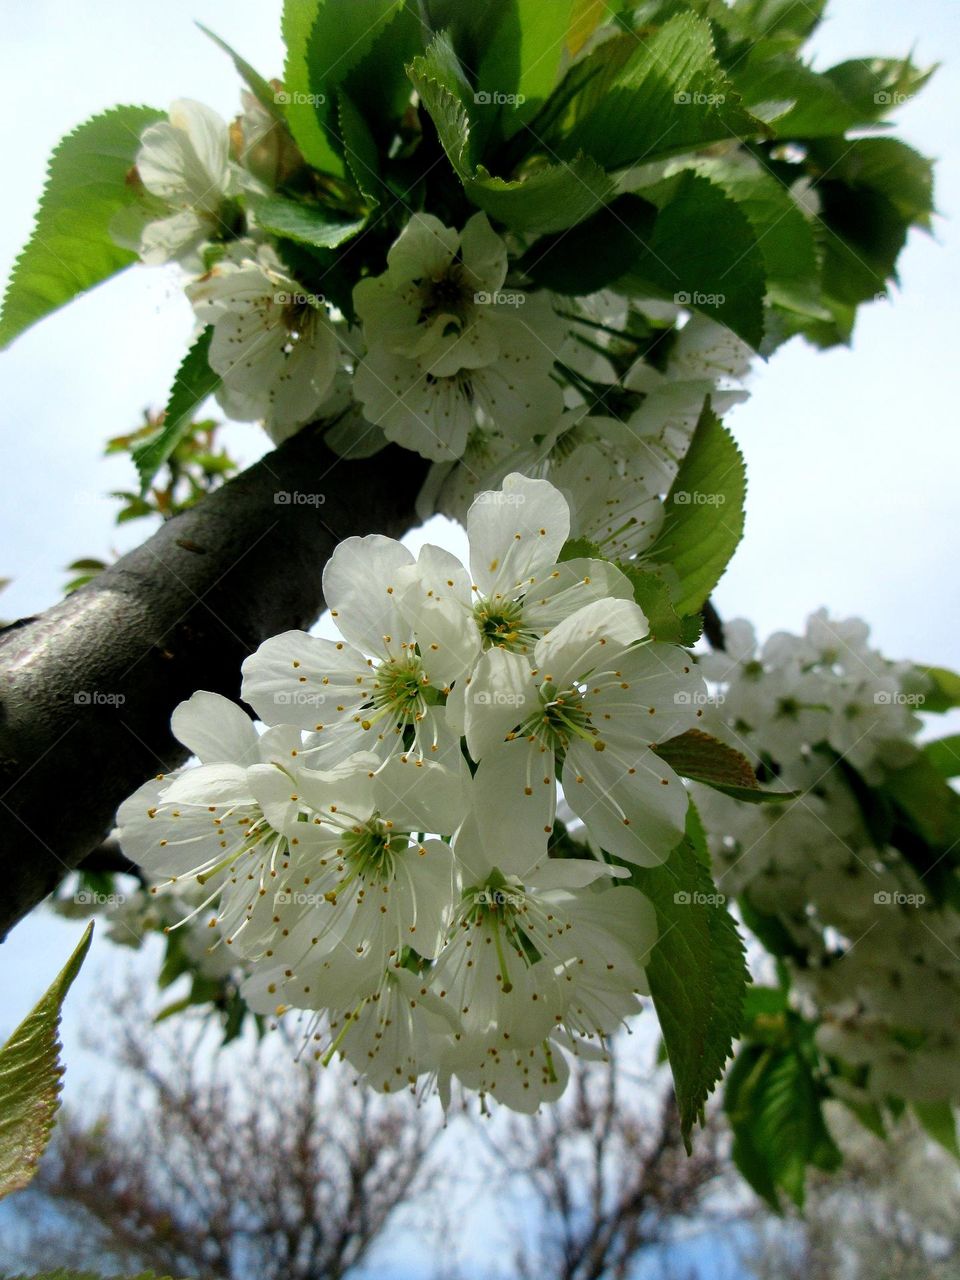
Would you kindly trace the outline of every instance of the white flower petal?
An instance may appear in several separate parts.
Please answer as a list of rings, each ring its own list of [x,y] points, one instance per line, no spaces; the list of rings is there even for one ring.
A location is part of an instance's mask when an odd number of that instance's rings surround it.
[[[323,571],[323,595],[341,634],[363,652],[375,655],[399,655],[410,636],[408,624],[403,620],[399,608],[397,572],[400,568],[415,563],[412,553],[399,542],[375,533],[364,537],[351,537],[339,543]]]
[[[244,765],[253,764],[259,759],[258,736],[250,718],[236,703],[216,693],[200,690],[179,705],[173,712],[171,726],[175,737],[203,763],[230,762]]]
[[[553,568],[569,535],[570,519],[566,501],[557,489],[546,481],[533,479],[514,473],[507,476],[500,491],[481,493],[468,512],[467,527],[470,543],[470,564],[473,580],[483,597],[514,596],[519,585],[539,578],[547,568]]]

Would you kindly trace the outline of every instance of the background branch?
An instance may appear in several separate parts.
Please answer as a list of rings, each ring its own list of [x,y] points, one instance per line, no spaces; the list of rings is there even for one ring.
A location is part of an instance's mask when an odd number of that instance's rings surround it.
[[[414,454],[392,447],[371,459],[347,463],[326,449],[316,429],[302,432],[186,512],[168,521],[147,541],[52,609],[0,635],[0,866],[5,888],[0,911],[0,938],[106,838],[119,803],[148,777],[179,765],[187,754],[169,731],[174,706],[201,687],[237,698],[242,660],[272,634],[312,625],[322,609],[322,569],[340,539],[373,532],[400,537],[415,521],[414,502],[428,465]]]

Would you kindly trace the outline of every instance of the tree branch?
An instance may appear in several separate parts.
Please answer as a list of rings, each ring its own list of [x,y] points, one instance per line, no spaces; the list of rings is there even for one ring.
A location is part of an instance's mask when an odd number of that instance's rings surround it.
[[[151,538],[45,614],[0,634],[0,870],[5,888],[0,909],[0,937],[105,839],[119,803],[147,778],[181,764],[186,754],[170,733],[170,715],[177,704],[200,688],[238,697],[241,661],[273,633],[310,626],[322,610],[321,576],[324,565],[340,539],[373,531],[399,537],[415,522],[414,503],[428,465],[414,454],[392,447],[369,460],[347,463],[331,453],[314,430],[305,430],[186,512],[165,523]]]

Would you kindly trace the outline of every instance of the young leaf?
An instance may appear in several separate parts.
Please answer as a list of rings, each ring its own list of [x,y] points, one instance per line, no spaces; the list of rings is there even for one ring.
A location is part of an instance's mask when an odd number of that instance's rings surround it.
[[[650,38],[637,38],[635,52],[590,112],[578,120],[560,147],[561,155],[583,152],[608,169],[622,168],[630,164],[701,147],[709,142],[764,135],[764,126],[742,109],[739,99],[717,63],[709,24],[688,11],[672,17]]]
[[[203,24],[197,21],[197,26],[224,52],[231,58],[237,71],[261,105],[277,120],[283,120],[282,108],[278,100],[278,96],[271,84],[221,38]]]
[[[38,209],[34,231],[13,268],[0,315],[0,347],[5,346],[35,322],[135,261],[137,254],[116,244],[109,233],[110,223],[119,210],[133,201],[136,192],[126,181],[140,146],[140,136],[147,126],[165,117],[163,113],[144,106],[119,106],[92,118],[62,140],[52,154],[47,182]]]
[[[647,554],[647,561],[668,565],[678,574],[680,584],[674,602],[678,613],[692,613],[701,608],[724,572],[743,534],[746,479],[742,456],[732,437],[711,409],[708,402],[703,409],[697,427],[666,502],[666,517],[662,531]]]
[[[694,612],[683,617],[678,613],[671,599],[669,586],[662,576],[642,569],[630,562],[617,562],[617,566],[630,581],[633,587],[635,600],[647,618],[653,640],[690,647],[696,643],[702,633],[702,617]]]
[[[0,1198],[22,1188],[33,1178],[39,1160],[49,1141],[58,1107],[63,1070],[59,1056],[61,1046],[57,1035],[63,1001],[89,949],[93,926],[91,921],[70,958],[41,999],[0,1050]]]
[[[208,355],[213,329],[209,325],[190,349],[177,371],[164,414],[163,424],[156,433],[133,449],[132,455],[139,474],[143,491],[147,489],[157,471],[167,459],[187,432],[202,402],[220,386],[220,376],[209,366]]]
[[[324,0],[283,0],[282,31],[286,49],[283,93],[278,95],[291,133],[306,161],[316,169],[339,176],[344,174],[343,160],[332,145],[322,124],[315,92],[312,86],[308,49]]]
[[[595,162],[584,156],[577,156],[568,163],[546,165],[531,171],[519,179],[508,180],[493,176],[482,166],[474,167],[471,161],[471,133],[470,122],[462,103],[450,87],[438,79],[435,61],[418,57],[408,68],[408,73],[436,127],[443,147],[470,200],[493,218],[518,231],[545,234],[574,226],[596,212],[613,194],[613,182]]]
[[[748,981],[743,946],[735,924],[710,876],[705,847],[695,819],[688,821],[688,834],[663,865],[653,868],[631,867],[631,882],[650,898],[657,912],[659,935],[646,969],[672,1071],[679,1108],[683,1138],[689,1152],[693,1124],[702,1116],[706,1100],[720,1077],[740,1026],[744,992]]]

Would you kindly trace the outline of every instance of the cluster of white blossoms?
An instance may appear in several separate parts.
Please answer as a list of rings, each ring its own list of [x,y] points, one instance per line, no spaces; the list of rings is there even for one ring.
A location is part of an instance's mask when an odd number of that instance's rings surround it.
[[[150,264],[176,262],[188,275],[184,287],[200,326],[213,328],[207,359],[220,380],[216,398],[231,418],[260,421],[276,444],[313,421],[335,424],[327,440],[338,453],[361,457],[392,441],[420,454],[433,464],[418,507],[423,516],[439,510],[462,521],[476,493],[496,487],[512,471],[552,480],[572,505],[575,536],[588,537],[612,555],[639,554],[656,538],[663,516],[659,498],[670,486],[707,396],[719,414],[742,398],[751,350],[722,325],[699,315],[686,321],[679,306],[610,293],[575,299],[529,286],[485,214],[476,213],[458,230],[428,212],[413,212],[382,262],[364,265],[363,247],[356,256],[358,280],[349,303],[334,304],[324,293],[329,269],[302,247],[297,254],[298,280],[285,259],[291,243],[258,223],[258,203],[304,164],[285,126],[247,93],[243,112],[231,126],[200,102],[175,102],[168,118],[145,129],[135,167],[141,198],[117,216],[113,236]],[[651,333],[671,336],[666,360],[654,360],[630,329],[639,316]],[[296,206],[282,196],[287,218]]]
[[[706,688],[690,656],[681,648],[653,641],[624,574],[605,560],[561,558],[571,530],[568,503],[550,482],[511,474],[500,490],[480,494],[468,513],[470,568],[439,547],[425,546],[416,558],[398,542],[376,535],[341,542],[324,571],[324,594],[342,639],[290,632],[272,638],[244,663],[242,696],[265,727],[259,733],[242,708],[215,694],[199,692],[175,711],[172,730],[200,762],[149,782],[122,806],[118,821],[124,852],[149,874],[203,891],[193,913],[249,970],[243,992],[255,1011],[307,1010],[318,1057],[341,1053],[367,1083],[383,1091],[436,1083],[447,1098],[453,1080],[525,1112],[560,1094],[567,1078],[567,1054],[602,1052],[603,1040],[640,1008],[646,957],[656,940],[655,912],[621,867],[595,857],[559,857],[551,847],[559,792],[595,845],[628,864],[662,863],[683,836],[689,793],[653,747],[698,723]]]
[[[808,1011],[818,1020],[817,1045],[852,1068],[835,1086],[854,1102],[899,1097],[921,1102],[960,1098],[960,912],[938,903],[902,851],[870,831],[859,792],[917,757],[918,708],[924,705],[925,677],[909,663],[892,663],[868,645],[868,626],[858,619],[834,620],[821,610],[809,619],[804,636],[776,633],[758,650],[752,627],[742,620],[725,626],[726,651],[702,656],[698,664],[715,690],[704,725],[748,756],[760,773],[801,794],[783,805],[747,805],[702,786],[694,787],[696,803],[707,828],[718,888],[741,900],[763,935],[763,920],[789,938],[788,953],[794,983]]]

